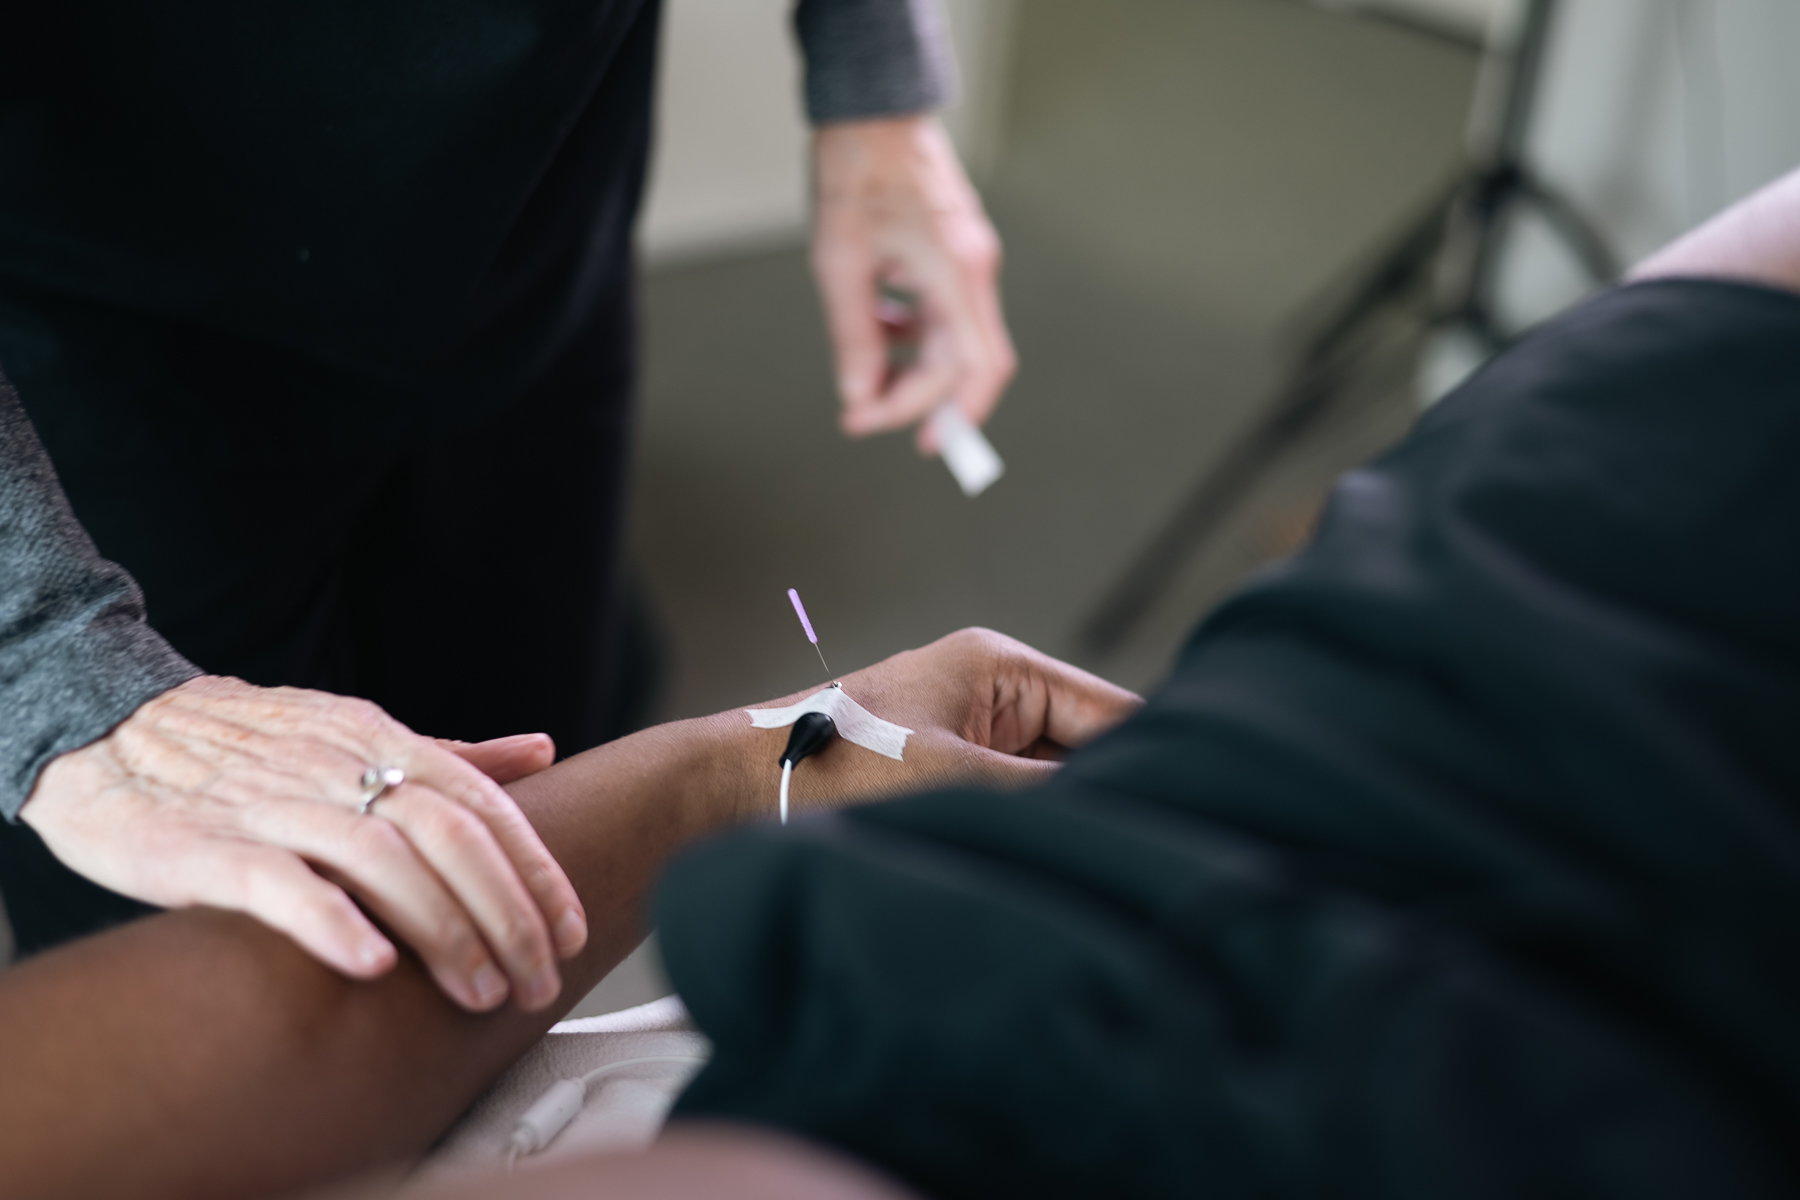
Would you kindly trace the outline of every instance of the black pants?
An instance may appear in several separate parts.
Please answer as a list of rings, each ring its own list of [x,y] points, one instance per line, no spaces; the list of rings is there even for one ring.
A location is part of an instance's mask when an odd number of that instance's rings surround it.
[[[473,740],[522,732],[549,732],[565,756],[622,733],[631,699],[619,687],[620,552],[633,366],[633,305],[629,267],[623,262],[581,329],[530,387],[488,415],[443,428],[422,401],[282,352],[95,306],[0,288],[0,352],[81,519],[105,555],[129,569],[145,590],[151,623],[200,668],[263,685],[297,685],[370,698],[420,733]],[[0,823],[0,882],[21,952],[30,952],[146,911],[62,868],[28,828]]]

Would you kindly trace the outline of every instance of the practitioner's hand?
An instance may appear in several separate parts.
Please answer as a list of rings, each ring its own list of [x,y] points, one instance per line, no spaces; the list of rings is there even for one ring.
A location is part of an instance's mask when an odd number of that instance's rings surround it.
[[[1003,786],[1033,783],[1055,772],[1063,751],[1083,744],[1133,713],[1143,702],[1135,694],[1005,636],[986,629],[965,629],[840,679],[846,694],[878,717],[913,729],[900,764],[852,745],[834,743],[795,772],[792,797],[796,804],[888,794],[957,782],[977,782]],[[787,729],[775,731],[785,743]]]
[[[817,130],[814,142],[816,205],[812,258],[834,348],[843,432],[855,438],[919,424],[946,401],[954,401],[974,425],[984,424],[1015,371],[1016,361],[998,299],[999,241],[940,124],[928,115],[830,124]],[[917,296],[921,323],[917,362],[889,379],[886,335],[878,307],[878,285],[885,283]],[[922,453],[938,450],[927,423],[916,438]]]
[[[547,767],[555,755],[549,738],[533,733],[474,745],[417,736],[369,702],[292,688],[265,689],[222,677],[200,677],[148,701],[104,739],[54,759],[19,813],[67,866],[108,888],[162,907],[206,905],[246,912],[288,935],[323,962],[352,977],[375,978],[396,964],[396,949],[349,897],[353,896],[418,952],[446,993],[469,1010],[494,1009],[511,993],[525,1009],[545,1008],[561,989],[556,960],[579,952],[587,937],[586,916],[572,886],[509,795],[498,786]],[[356,814],[361,775],[369,765],[401,768],[407,782],[381,796],[366,816]]]

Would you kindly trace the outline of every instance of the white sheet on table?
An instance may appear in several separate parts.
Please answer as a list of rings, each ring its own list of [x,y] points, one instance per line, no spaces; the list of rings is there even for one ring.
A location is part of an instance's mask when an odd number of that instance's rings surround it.
[[[520,1115],[560,1079],[577,1078],[608,1063],[643,1057],[709,1057],[711,1044],[693,1026],[678,997],[671,996],[633,1009],[558,1024],[525,1054],[473,1106],[434,1149],[414,1176],[415,1182],[434,1181],[471,1172],[503,1168],[506,1144]],[[676,1096],[700,1066],[668,1063],[635,1065],[607,1075],[590,1086],[585,1107],[545,1150],[518,1163],[519,1170],[581,1154],[641,1149],[655,1139]]]

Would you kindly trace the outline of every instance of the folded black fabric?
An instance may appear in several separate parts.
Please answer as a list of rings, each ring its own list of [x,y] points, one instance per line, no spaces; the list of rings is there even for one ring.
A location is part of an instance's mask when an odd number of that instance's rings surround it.
[[[1311,546],[1237,594],[1204,622],[1143,712],[1076,755],[1052,784],[1021,794],[943,791],[780,828],[751,828],[696,848],[671,868],[656,905],[670,976],[718,1051],[677,1112],[766,1123],[844,1147],[935,1195],[1791,1196],[1800,1064],[1800,297],[1736,284],[1677,280],[1618,289],[1539,329],[1427,415],[1399,447],[1339,483]]]

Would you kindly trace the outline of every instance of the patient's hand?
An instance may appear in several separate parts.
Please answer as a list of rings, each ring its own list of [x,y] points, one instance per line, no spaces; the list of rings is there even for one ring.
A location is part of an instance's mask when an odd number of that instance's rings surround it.
[[[444,990],[467,1009],[491,1010],[512,994],[528,1010],[550,1005],[561,986],[555,961],[581,950],[587,932],[585,911],[568,879],[510,796],[499,786],[548,766],[555,754],[548,738],[536,734],[467,746],[418,736],[368,702],[293,688],[267,689],[220,677],[200,677],[148,701],[106,738],[54,759],[19,813],[66,865],[104,886],[164,908],[206,905],[246,912],[288,935],[321,961],[352,977],[373,978],[395,965],[396,950],[349,897],[353,895],[420,955]],[[359,816],[360,775],[370,765],[399,767],[407,779]]]
[[[795,770],[791,800],[802,807],[964,782],[1014,786],[1035,782],[1054,772],[1062,751],[1080,745],[1124,719],[1143,702],[1134,694],[992,630],[965,629],[840,679],[846,694],[877,716],[913,729],[900,763],[839,740]],[[789,731],[769,730],[772,765]]]

